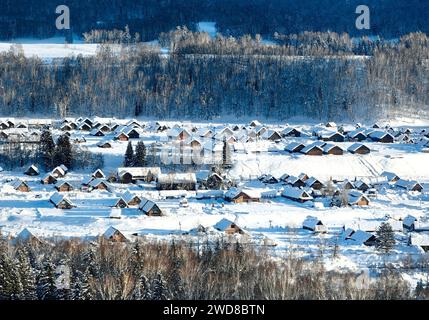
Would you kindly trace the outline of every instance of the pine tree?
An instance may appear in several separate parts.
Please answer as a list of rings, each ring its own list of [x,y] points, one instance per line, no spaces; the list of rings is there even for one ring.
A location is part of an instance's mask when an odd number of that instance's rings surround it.
[[[232,164],[231,159],[231,152],[230,147],[225,138],[223,142],[222,159],[222,165],[224,169],[230,168]]]
[[[145,144],[141,141],[139,141],[136,146],[135,153],[133,161],[133,166],[138,167],[142,167],[146,166],[146,148]]]
[[[94,296],[94,294],[90,285],[89,278],[90,280],[90,274],[88,269],[86,269],[84,273],[78,270],[76,270],[74,275],[72,279],[72,300],[92,300]]]
[[[10,256],[6,244],[2,243],[0,246],[0,300],[13,300],[22,298],[22,287],[15,264],[12,258]]]
[[[151,300],[152,298],[152,294],[150,286],[148,280],[145,275],[141,273],[140,277],[137,279],[133,294],[133,299],[136,300]]]
[[[51,133],[49,130],[45,130],[41,135],[40,140],[39,150],[39,154],[41,159],[41,163],[45,170],[48,170],[53,169],[55,149],[55,144],[52,137]]]
[[[171,259],[168,274],[169,274],[168,281],[168,285],[170,296],[174,299],[180,300],[185,298],[184,286],[180,271],[183,262],[180,256],[179,257],[175,243],[173,242],[170,251],[171,251],[170,255]]]
[[[82,263],[85,267],[88,273],[88,276],[98,278],[100,273],[98,264],[97,264],[95,251],[93,247],[90,247],[83,255],[83,259]]]
[[[71,168],[72,166],[73,159],[72,148],[69,138],[67,135],[61,135],[58,139],[54,157],[54,165],[57,166],[64,164],[67,168]]]
[[[124,161],[124,167],[131,167],[133,166],[134,154],[133,147],[131,141],[129,141],[125,154]]]
[[[168,300],[168,288],[166,287],[166,283],[161,273],[157,273],[157,274],[152,283],[151,289],[152,295],[152,300]]]
[[[44,261],[37,283],[37,295],[40,300],[55,300],[57,297],[57,291],[55,275],[55,265],[51,261],[49,257]]]
[[[394,232],[390,224],[388,223],[382,223],[378,229],[376,233],[377,237],[376,245],[376,249],[381,252],[385,254],[388,254],[393,248],[395,244]]]
[[[19,247],[16,254],[17,266],[18,273],[22,288],[22,298],[25,300],[37,300],[36,287],[36,281],[34,271],[30,263],[30,258],[29,260],[28,252],[25,247]]]

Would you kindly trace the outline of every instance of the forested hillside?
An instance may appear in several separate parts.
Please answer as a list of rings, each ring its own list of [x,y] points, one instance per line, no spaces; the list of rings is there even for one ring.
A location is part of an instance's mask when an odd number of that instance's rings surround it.
[[[132,33],[138,32],[144,41],[153,40],[162,32],[166,32],[178,25],[185,25],[194,30],[196,21],[215,21],[220,32],[225,35],[261,34],[265,36],[271,36],[276,32],[289,34],[305,31],[323,31],[346,32],[354,36],[369,35],[380,35],[386,38],[396,38],[407,33],[419,31],[429,33],[429,3],[425,0],[369,0],[364,3],[359,0],[338,1],[334,0],[300,0],[162,0],[66,0],[59,2],[55,0],[2,0],[0,4],[0,39],[10,40],[15,37],[37,37],[44,38],[53,36],[57,31],[55,27],[55,9],[60,3],[69,6],[71,13],[71,24],[74,32],[79,35],[94,29],[122,29],[128,24]],[[355,28],[356,7],[362,4],[368,5],[371,10],[371,29],[360,31]]]
[[[2,115],[56,114],[61,116],[82,115],[148,116],[162,118],[176,118],[209,119],[228,116],[253,116],[281,119],[296,116],[305,116],[317,119],[335,119],[360,120],[401,115],[425,116],[429,111],[429,39],[425,34],[417,33],[402,37],[399,42],[385,42],[373,43],[367,40],[355,44],[346,35],[340,36],[334,33],[297,35],[300,41],[291,42],[290,37],[278,36],[285,43],[274,46],[267,46],[248,36],[236,39],[219,37],[212,39],[203,33],[195,33],[185,30],[178,30],[169,34],[164,34],[162,41],[171,48],[170,55],[161,54],[158,47],[141,45],[123,46],[120,54],[113,53],[109,46],[103,46],[97,56],[69,58],[46,64],[38,58],[26,58],[17,46],[11,52],[0,54],[0,108]]]

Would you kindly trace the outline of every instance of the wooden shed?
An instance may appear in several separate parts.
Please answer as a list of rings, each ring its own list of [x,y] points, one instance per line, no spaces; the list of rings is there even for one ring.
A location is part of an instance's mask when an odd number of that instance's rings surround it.
[[[36,176],[40,174],[39,169],[34,165],[32,165],[27,168],[27,170],[23,173],[29,176]]]
[[[212,227],[217,230],[223,232],[229,235],[236,234],[244,234],[245,232],[235,223],[227,219],[223,218]]]
[[[162,216],[163,214],[162,210],[160,208],[154,201],[144,198],[142,198],[140,203],[139,208],[143,213],[149,216]]]
[[[74,188],[69,182],[65,181],[60,181],[56,183],[55,188],[60,192],[69,192],[74,190]]]
[[[106,230],[102,236],[103,236],[103,238],[109,241],[116,242],[126,242],[130,241],[125,237],[126,236],[117,229],[111,226]]]

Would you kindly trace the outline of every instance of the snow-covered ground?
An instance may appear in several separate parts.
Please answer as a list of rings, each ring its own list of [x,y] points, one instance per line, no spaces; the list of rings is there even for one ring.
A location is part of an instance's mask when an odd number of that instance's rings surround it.
[[[79,190],[82,179],[91,174],[90,170],[71,171],[63,179],[73,184],[77,190],[67,193],[68,198],[78,207],[68,210],[58,210],[49,201],[49,197],[55,192],[54,185],[43,185],[39,182],[43,172],[39,176],[30,177],[23,174],[24,169],[0,172],[0,224],[2,233],[14,236],[25,228],[40,236],[81,237],[97,236],[113,226],[129,237],[136,234],[150,238],[193,237],[182,234],[200,225],[211,227],[224,217],[234,222],[248,233],[255,242],[268,237],[277,245],[274,251],[281,255],[291,250],[309,259],[323,255],[328,268],[351,270],[359,270],[382,265],[384,258],[372,247],[342,238],[342,228],[352,225],[354,229],[373,230],[383,222],[388,222],[395,226],[397,244],[387,260],[397,264],[409,256],[416,261],[427,256],[420,247],[408,245],[409,236],[402,228],[401,220],[410,214],[423,222],[429,220],[429,153],[423,152],[422,145],[396,142],[387,144],[363,141],[372,151],[367,155],[357,155],[346,153],[341,156],[328,155],[311,156],[283,151],[284,147],[291,142],[314,143],[315,137],[307,136],[298,138],[287,137],[276,142],[263,139],[248,143],[236,142],[233,147],[238,151],[232,153],[233,166],[228,173],[229,177],[238,182],[238,187],[245,190],[277,193],[277,197],[264,199],[256,203],[232,203],[222,199],[198,199],[195,192],[186,192],[189,206],[185,207],[180,204],[181,198],[165,199],[165,192],[156,190],[154,184],[128,184],[112,183],[111,191],[94,191],[90,193]],[[379,177],[383,171],[390,171],[404,179],[416,180],[426,188],[421,192],[410,192],[387,185],[377,186],[377,196],[371,198],[369,206],[330,207],[328,199],[322,198],[312,202],[300,203],[278,196],[285,183],[269,184],[260,182],[257,178],[264,173],[279,177],[285,173],[296,176],[303,172],[326,183],[331,178],[339,180],[369,179]],[[122,164],[127,142],[113,141],[112,148],[103,149],[96,145],[101,140],[111,140],[114,133],[108,133],[106,137],[94,137],[87,132],[72,130],[71,137],[83,136],[87,140],[80,146],[94,153],[102,153],[105,160],[104,171],[106,175],[116,171]],[[111,209],[110,204],[127,190],[156,202],[165,213],[164,217],[148,217],[135,207],[120,209]],[[140,139],[131,139],[134,145],[141,139],[148,146],[154,143],[168,144],[165,132],[156,132],[153,122],[141,121]],[[308,215],[318,217],[327,228],[327,233],[317,234],[301,227]],[[221,123],[178,123],[191,131],[192,127],[209,128],[218,133],[226,125]],[[32,190],[28,194],[11,189],[10,181],[18,177],[27,182]],[[428,123],[421,122],[413,125],[405,122],[398,123],[398,131],[401,126],[411,128],[414,134],[429,127]],[[311,131],[313,124],[296,123],[292,125],[305,132]],[[97,118],[99,122],[124,124],[129,120],[120,120]],[[286,125],[271,123],[267,128],[281,131]],[[422,271],[407,275],[413,281],[422,276]],[[334,143],[346,150],[353,142]],[[332,258],[334,248],[338,245],[337,258]],[[162,122],[171,128],[175,122]],[[111,219],[112,212],[121,219]],[[209,235],[199,235],[200,240],[204,240]],[[63,133],[56,129],[54,135]]]

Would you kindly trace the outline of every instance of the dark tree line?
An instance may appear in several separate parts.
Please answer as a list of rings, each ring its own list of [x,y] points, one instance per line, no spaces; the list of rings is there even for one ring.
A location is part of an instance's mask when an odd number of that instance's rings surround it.
[[[4,93],[0,97],[0,112],[4,115],[18,115],[38,114],[68,116],[74,115],[145,116],[160,118],[211,119],[224,116],[247,117],[263,117],[281,119],[297,116],[321,119],[359,121],[403,115],[426,116],[429,110],[429,65],[429,42],[426,34],[416,33],[404,36],[397,42],[371,43],[367,50],[372,55],[363,57],[352,52],[359,49],[355,47],[348,48],[349,41],[346,35],[307,33],[308,41],[301,40],[295,44],[287,44],[264,47],[255,39],[244,37],[237,39],[220,37],[210,40],[202,41],[203,34],[195,34],[184,31],[188,35],[175,43],[173,52],[166,58],[153,46],[124,46],[119,57],[107,46],[103,46],[97,56],[69,58],[48,65],[35,58],[26,58],[16,49],[0,55],[0,86]]]
[[[124,164],[123,162],[124,167],[145,167],[147,163],[146,156],[146,147],[143,141],[139,141],[136,146],[135,151],[134,151],[131,140],[127,146],[126,151],[124,157]]]
[[[421,282],[416,291],[412,291],[409,286],[394,269],[389,269],[368,282],[368,287],[362,287],[360,276],[352,273],[326,271],[318,261],[306,262],[291,255],[282,260],[272,260],[270,250],[242,244],[219,241],[212,243],[193,244],[178,242],[150,242],[136,241],[132,243],[111,243],[102,239],[92,242],[83,242],[76,240],[58,241],[47,244],[36,239],[26,242],[8,243],[3,238],[0,242],[0,299],[47,300],[90,300],[94,299],[121,300],[135,299],[141,300],[192,299],[390,299],[428,299],[429,289],[427,283]]]
[[[178,25],[184,25],[193,30],[197,21],[216,21],[220,32],[225,35],[261,34],[270,37],[276,32],[287,34],[300,32],[304,30],[346,32],[355,36],[378,34],[388,38],[396,38],[406,33],[418,31],[429,32],[429,11],[428,2],[423,0],[369,0],[364,3],[371,8],[371,30],[360,31],[355,28],[355,8],[363,3],[359,0],[342,1],[332,0],[317,1],[313,0],[190,0],[160,1],[156,0],[95,0],[91,1],[81,0],[65,0],[60,3],[70,7],[72,29],[77,35],[96,29],[123,29],[127,24],[132,34],[139,33],[142,40],[153,40],[162,32],[166,32]],[[49,37],[59,33],[55,28],[55,9],[59,3],[55,0],[2,0],[0,14],[0,38],[7,39],[14,37]]]

